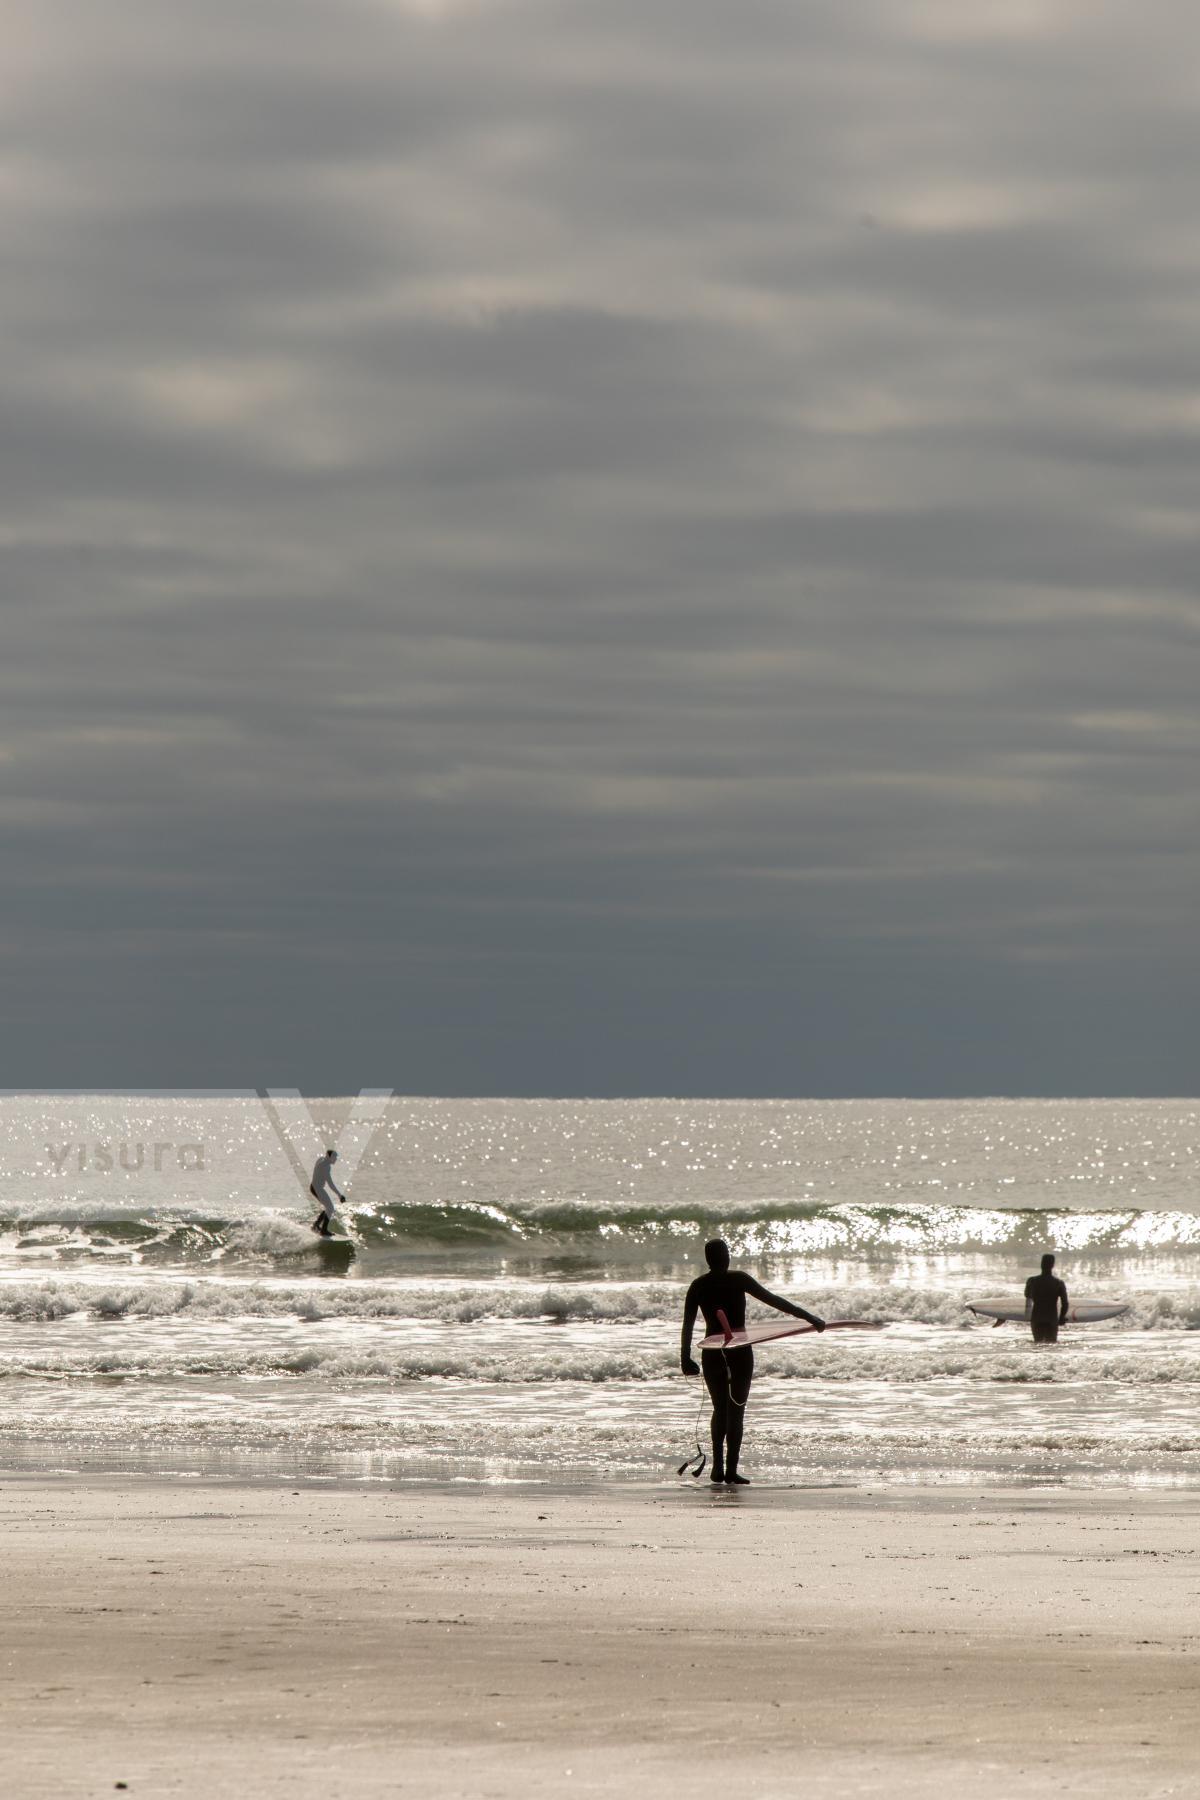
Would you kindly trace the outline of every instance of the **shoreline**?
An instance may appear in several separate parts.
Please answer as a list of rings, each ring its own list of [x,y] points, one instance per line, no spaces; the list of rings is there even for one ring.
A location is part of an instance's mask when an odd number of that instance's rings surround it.
[[[143,1440],[100,1446],[69,1435],[7,1434],[0,1430],[0,1483],[70,1481],[103,1485],[128,1481],[165,1487],[207,1485],[259,1488],[309,1487],[331,1491],[463,1495],[560,1493],[596,1499],[609,1494],[666,1498],[710,1491],[709,1477],[679,1477],[667,1465],[630,1462],[605,1471],[586,1461],[562,1462],[481,1455],[471,1458],[404,1455],[395,1451],[335,1449],[326,1444],[286,1453],[277,1446],[222,1445],[200,1440],[157,1451]],[[1064,1456],[1041,1455],[1003,1468],[983,1460],[944,1468],[925,1461],[885,1468],[832,1461],[787,1473],[749,1458],[750,1494],[780,1504],[814,1495],[900,1505],[968,1504],[983,1496],[1041,1497],[1071,1509],[1097,1504],[1200,1506],[1200,1476],[1190,1468],[1175,1474],[1160,1466],[1144,1469],[1131,1481],[1128,1468],[1084,1468]]]
[[[133,1794],[490,1795],[677,1794],[680,1782],[719,1780],[762,1800],[793,1794],[925,1797],[946,1782],[1018,1779],[1025,1794],[1182,1794],[1193,1784],[1200,1492],[794,1487],[720,1491],[634,1483],[524,1488],[62,1474],[17,1470],[0,1478],[6,1545],[4,1694],[16,1729],[6,1750],[10,1786],[25,1796],[101,1795],[124,1780]]]

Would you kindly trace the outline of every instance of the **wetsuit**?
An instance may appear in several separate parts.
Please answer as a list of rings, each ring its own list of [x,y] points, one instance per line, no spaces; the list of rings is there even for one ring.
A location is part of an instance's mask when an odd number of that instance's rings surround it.
[[[345,1199],[332,1181],[331,1156],[327,1152],[319,1157],[314,1167],[310,1191],[322,1209],[311,1227],[325,1237],[331,1235],[330,1226],[335,1216],[336,1199]]]
[[[752,1346],[740,1346],[727,1351],[719,1349],[701,1350],[701,1371],[713,1403],[712,1428],[713,1480],[735,1477],[743,1433],[743,1418],[755,1367]],[[681,1346],[681,1361],[686,1374],[691,1358],[692,1336],[697,1313],[702,1313],[709,1336],[724,1330],[719,1314],[723,1313],[731,1330],[745,1329],[747,1295],[780,1311],[821,1327],[823,1321],[788,1301],[767,1291],[744,1271],[710,1271],[692,1282],[686,1295]]]
[[[1067,1290],[1063,1281],[1048,1272],[1029,1277],[1024,1290],[1034,1342],[1053,1343],[1057,1341],[1059,1325],[1066,1320],[1069,1308]]]

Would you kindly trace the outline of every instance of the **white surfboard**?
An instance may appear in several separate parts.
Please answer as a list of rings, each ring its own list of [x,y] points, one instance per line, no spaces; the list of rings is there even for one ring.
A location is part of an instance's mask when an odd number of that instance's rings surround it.
[[[1128,1303],[1089,1302],[1083,1301],[1069,1305],[1065,1323],[1084,1324],[1121,1317],[1130,1310]],[[966,1309],[975,1316],[992,1320],[996,1323],[1011,1322],[1028,1323],[1028,1318],[1025,1303],[1012,1303],[1001,1300],[967,1303]]]
[[[729,1334],[718,1332],[704,1338],[699,1345],[701,1350],[723,1349],[730,1350],[803,1334],[816,1333],[817,1327],[801,1321],[756,1324]],[[882,1323],[858,1320],[828,1320],[825,1325],[826,1330],[854,1329],[871,1331],[883,1329]]]

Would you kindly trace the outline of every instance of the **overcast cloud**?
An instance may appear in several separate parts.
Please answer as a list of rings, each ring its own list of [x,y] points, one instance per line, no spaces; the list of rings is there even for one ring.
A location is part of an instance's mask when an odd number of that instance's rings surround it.
[[[1200,14],[1180,0],[828,0],[478,0],[126,0],[4,4],[0,104],[0,545],[3,557],[0,765],[2,1081],[9,1085],[389,1084],[413,1093],[1195,1093],[1200,741]]]

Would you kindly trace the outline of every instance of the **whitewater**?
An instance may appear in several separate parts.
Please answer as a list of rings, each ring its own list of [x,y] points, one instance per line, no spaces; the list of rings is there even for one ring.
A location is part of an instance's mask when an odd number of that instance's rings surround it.
[[[1200,1483],[1200,1104],[1187,1101],[555,1101],[383,1099],[367,1117],[350,1097],[279,1108],[249,1093],[200,1096],[9,1095],[0,1102],[0,1454],[10,1467],[117,1467],[179,1474],[289,1472],[371,1481],[668,1480],[697,1435],[700,1391],[678,1373],[681,1300],[708,1236],[725,1236],[738,1263],[816,1312],[884,1323],[870,1338],[796,1339],[761,1349],[747,1430],[747,1465],[759,1480],[881,1485],[988,1478],[1034,1484],[1172,1486]],[[1049,1248],[1075,1297],[1128,1303],[1124,1319],[1067,1332],[1055,1350],[1036,1349],[1020,1327],[994,1331],[964,1312],[966,1300],[1015,1295]],[[354,1251],[325,1248],[311,1235],[304,1174],[318,1143],[354,1147],[342,1165]]]

